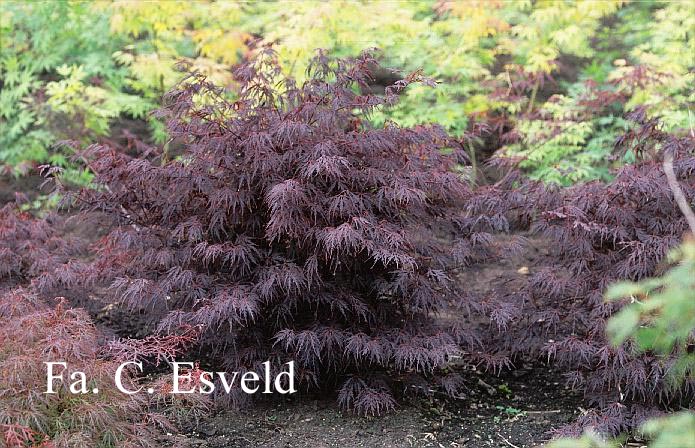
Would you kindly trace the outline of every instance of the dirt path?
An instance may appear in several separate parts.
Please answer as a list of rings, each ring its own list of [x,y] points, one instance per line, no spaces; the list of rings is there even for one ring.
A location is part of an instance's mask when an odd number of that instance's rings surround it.
[[[396,411],[380,418],[362,418],[340,412],[333,399],[300,397],[281,402],[260,403],[247,411],[234,412],[226,411],[205,419],[196,425],[190,425],[185,436],[172,437],[172,447],[177,441],[180,446],[201,448],[294,447],[299,448],[356,447],[464,447],[469,448],[510,447],[527,448],[541,446],[548,438],[548,431],[571,421],[580,413],[581,398],[566,389],[559,374],[544,367],[521,369],[500,377],[492,377],[473,371],[467,373],[468,397],[459,400],[444,398],[410,400],[401,404]]]

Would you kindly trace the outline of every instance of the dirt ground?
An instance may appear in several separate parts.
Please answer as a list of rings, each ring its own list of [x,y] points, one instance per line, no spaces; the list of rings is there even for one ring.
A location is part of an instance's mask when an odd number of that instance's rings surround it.
[[[438,398],[413,400],[401,404],[396,411],[379,418],[364,418],[340,412],[333,399],[313,399],[299,396],[283,402],[260,403],[248,411],[218,413],[189,428],[184,435],[171,438],[172,445],[201,448],[294,447],[320,448],[335,447],[441,447],[489,448],[493,447],[522,448],[539,447],[549,439],[548,431],[571,421],[581,412],[582,399],[564,387],[562,379],[558,373],[543,367],[528,367],[500,377],[492,377],[473,371],[467,374],[471,386],[465,399]]]

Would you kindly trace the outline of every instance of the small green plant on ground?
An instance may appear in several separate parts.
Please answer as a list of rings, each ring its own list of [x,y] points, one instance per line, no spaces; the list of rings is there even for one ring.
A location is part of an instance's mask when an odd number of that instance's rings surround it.
[[[683,411],[665,417],[657,418],[648,421],[639,429],[642,436],[649,438],[648,448],[695,448],[695,413],[688,411]],[[623,448],[623,438],[607,439],[592,430],[587,430],[580,438],[565,438],[553,441],[545,447],[547,448]]]
[[[495,416],[494,419],[495,423],[498,423],[502,421],[502,415],[506,421],[514,421],[527,415],[525,411],[509,406],[504,406],[498,405],[494,407],[499,411],[501,415]]]
[[[498,390],[506,396],[508,397],[512,395],[512,391],[508,384],[504,383],[498,386]]]

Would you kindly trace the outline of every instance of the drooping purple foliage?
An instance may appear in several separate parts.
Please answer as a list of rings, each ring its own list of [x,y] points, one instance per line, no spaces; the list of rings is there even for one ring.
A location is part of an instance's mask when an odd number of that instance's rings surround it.
[[[641,110],[629,116],[636,124],[629,133],[616,141],[618,151],[626,144],[645,157],[636,164],[623,166],[610,183],[591,182],[564,189],[536,185],[527,186],[538,211],[532,226],[535,237],[550,249],[547,264],[534,269],[521,287],[499,289],[494,292],[494,315],[506,315],[503,327],[491,325],[499,333],[486,343],[513,359],[520,357],[543,357],[566,370],[569,384],[582,392],[596,409],[561,431],[563,435],[579,433],[583,427],[592,426],[602,432],[613,434],[635,427],[651,415],[669,406],[692,407],[695,383],[691,378],[682,385],[674,385],[669,379],[669,369],[674,360],[651,353],[640,353],[628,343],[615,348],[606,340],[605,331],[606,320],[621,307],[621,303],[607,303],[602,296],[609,285],[620,280],[637,280],[660,274],[665,266],[664,259],[669,250],[678,245],[687,230],[687,224],[676,203],[662,167],[662,154],[671,154],[676,175],[688,201],[695,203],[695,139],[688,135],[678,136],[663,133],[657,121],[647,118]]]
[[[65,222],[55,214],[39,220],[28,213],[18,211],[16,204],[10,203],[0,209],[0,290],[7,290],[19,284],[23,284],[48,271],[67,262],[84,248],[83,242],[78,238],[74,238],[64,234],[61,230]]]
[[[236,72],[241,94],[234,102],[196,73],[168,95],[164,112],[171,136],[186,147],[177,160],[136,158],[96,145],[83,153],[95,175],[97,188],[83,190],[74,198],[84,210],[112,214],[117,225],[98,245],[94,261],[70,266],[70,276],[88,285],[109,285],[109,297],[133,308],[146,309],[165,333],[185,323],[200,327],[200,346],[211,359],[232,371],[261,370],[263,360],[277,367],[290,359],[298,363],[298,379],[308,387],[337,387],[340,405],[364,414],[379,414],[394,407],[393,387],[420,383],[414,377],[430,376],[464,348],[476,346],[481,337],[471,329],[454,332],[434,316],[449,306],[466,306],[463,293],[449,275],[449,270],[500,255],[491,232],[509,230],[513,201],[501,200],[495,187],[475,195],[454,170],[454,163],[466,161],[456,150],[452,156],[442,149],[456,147],[438,127],[401,128],[391,123],[380,129],[369,128],[363,118],[377,107],[388,107],[410,82],[428,82],[416,73],[388,88],[384,97],[358,94],[376,63],[368,52],[354,60],[331,61],[322,53],[312,63],[307,82],[300,86],[280,76],[273,52],[266,51]],[[461,382],[449,376],[441,382],[448,393],[455,393]],[[46,288],[62,283],[60,277],[43,277]]]
[[[46,285],[39,279],[48,274],[59,277],[72,270],[74,259],[84,255],[85,241],[70,235],[74,229],[60,216],[53,214],[40,218],[19,210],[17,203],[9,203],[0,209],[0,348],[0,382],[3,386],[0,396],[0,446],[16,447],[35,446],[95,446],[107,440],[122,446],[160,446],[163,432],[176,430],[158,410],[182,404],[159,390],[157,396],[159,403],[156,411],[149,397],[125,395],[113,387],[113,375],[120,363],[134,358],[157,361],[162,357],[170,358],[182,352],[192,338],[192,332],[134,341],[120,340],[104,345],[106,336],[95,325],[85,310],[68,306],[68,300],[62,297],[38,297],[34,291]],[[46,362],[66,362],[71,371],[85,372],[92,385],[107,386],[98,394],[76,395],[68,389],[70,382],[54,382],[56,394],[46,394]],[[198,399],[185,401],[188,410],[205,410],[205,403]],[[131,388],[137,380],[134,370],[123,373],[124,384]]]

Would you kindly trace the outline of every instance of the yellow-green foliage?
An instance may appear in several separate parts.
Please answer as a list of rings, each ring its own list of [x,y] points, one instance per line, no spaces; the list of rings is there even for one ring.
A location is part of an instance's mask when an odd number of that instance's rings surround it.
[[[695,8],[691,2],[668,2],[664,7],[653,12],[653,20],[649,21],[647,28],[648,37],[645,42],[635,47],[630,54],[635,62],[650,67],[666,76],[663,83],[647,85],[645,89],[637,91],[628,106],[629,109],[641,104],[649,106],[650,112],[661,117],[668,129],[688,128],[692,126],[689,114],[695,104]],[[618,72],[612,76],[619,76]]]
[[[615,138],[626,130],[628,126],[627,122],[618,115],[608,111],[588,116],[578,102],[584,90],[582,83],[568,87],[568,93],[555,95],[553,99],[537,106],[538,115],[531,118],[521,117],[516,120],[516,128],[520,135],[520,142],[505,146],[501,151],[504,155],[522,158],[520,166],[528,171],[529,177],[563,185],[569,185],[576,182],[591,179],[609,180],[610,158]]]
[[[168,1],[152,2],[132,1],[86,2],[57,0],[50,2],[30,2],[8,1],[0,3],[2,42],[0,49],[0,77],[2,81],[0,101],[0,164],[25,169],[26,163],[35,161],[66,165],[66,155],[53,146],[58,140],[69,139],[86,142],[109,134],[114,120],[123,117],[149,120],[155,142],[163,142],[166,138],[161,125],[147,115],[160,104],[162,95],[181,79],[182,73],[176,69],[176,63],[183,60],[193,68],[207,74],[218,84],[232,86],[231,65],[237,63],[246,52],[247,35],[233,27],[241,17],[241,8],[237,3],[204,1],[188,2]]]
[[[695,412],[683,411],[669,416],[650,420],[639,429],[642,435],[650,439],[647,448],[695,448]],[[624,445],[617,440],[606,440],[594,432],[589,430],[578,439],[566,438],[554,441],[546,446],[546,448],[620,448]]]
[[[514,24],[511,29],[511,33],[503,38],[500,44],[500,50],[512,55],[515,62],[524,67],[527,72],[551,72],[555,69],[554,61],[562,54],[586,58],[592,57],[595,51],[591,45],[591,40],[599,27],[601,19],[614,13],[626,1],[620,0],[589,0],[581,1],[545,0],[534,2],[528,1],[509,2],[516,7],[510,20]]]
[[[522,66],[525,72],[558,75],[556,60],[569,56],[575,58],[579,78],[608,82],[641,63],[670,75],[663,82],[636,90],[625,110],[646,104],[673,129],[686,126],[688,110],[695,100],[693,72],[695,14],[686,2],[655,3],[614,0],[531,0],[403,1],[383,0],[274,2],[141,0],[24,2],[8,0],[0,3],[0,77],[3,83],[0,98],[0,162],[18,169],[33,161],[65,164],[65,156],[50,145],[64,138],[87,141],[110,134],[114,122],[122,118],[145,120],[150,124],[151,138],[160,144],[168,140],[161,125],[148,114],[161,104],[162,94],[183,76],[175,64],[182,61],[233,92],[232,67],[250,54],[253,40],[274,44],[285,70],[301,80],[307,63],[319,47],[336,56],[356,55],[368,46],[381,48],[383,63],[404,73],[419,69],[440,83],[436,89],[413,86],[393,110],[376,112],[372,118],[377,124],[389,119],[405,125],[434,122],[459,135],[469,126],[472,114],[496,114],[500,109],[515,116],[532,107],[562,116],[561,133],[548,141],[538,138],[541,125],[518,116],[522,143],[504,150],[510,154],[528,156],[524,166],[535,178],[566,184],[585,179],[606,177],[610,138],[623,126],[617,115],[607,113],[602,122],[572,123],[581,87],[559,83],[560,105],[546,104],[534,92],[523,107],[489,100],[487,81],[506,78],[506,72]]]
[[[185,1],[162,1],[146,2],[135,0],[120,0],[107,3],[97,3],[98,7],[110,13],[110,29],[113,34],[131,39],[132,43],[113,55],[119,62],[129,67],[128,85],[148,97],[160,95],[180,79],[180,73],[174,69],[177,62],[184,60],[193,68],[207,75],[218,84],[228,87],[231,83],[230,67],[239,62],[248,50],[246,43],[251,37],[240,29],[243,8],[237,2]]]
[[[113,104],[107,105],[99,112],[85,111],[79,107],[94,104],[96,97],[104,98],[106,92],[96,85],[86,94],[81,83],[88,78],[98,78],[106,83],[112,82],[118,72],[109,55],[118,45],[103,31],[108,25],[108,15],[94,13],[89,4],[79,3],[69,4],[61,2],[1,2],[0,7],[0,32],[2,36],[0,50],[0,77],[2,84],[0,99],[0,162],[21,168],[24,161],[54,161],[47,149],[60,138],[71,138],[85,130],[79,114],[86,114],[91,127],[103,130],[104,126],[96,117],[105,115],[114,116],[121,112],[110,108]],[[58,66],[75,66],[75,70],[66,68],[58,72]],[[62,110],[54,114],[53,106]],[[132,96],[132,101],[137,102],[139,98]]]
[[[608,322],[607,331],[614,344],[620,344],[629,339],[633,340],[638,349],[644,351],[650,350],[665,355],[675,354],[678,358],[670,370],[673,383],[679,384],[685,378],[691,378],[695,372],[695,353],[690,352],[689,345],[693,343],[695,327],[695,241],[689,239],[669,255],[669,261],[676,265],[661,277],[647,279],[637,283],[627,282],[614,285],[607,291],[606,296],[609,300],[629,298],[630,302]]]
[[[537,101],[534,91],[520,101],[497,104],[498,108],[511,117],[520,136],[520,141],[501,148],[501,154],[523,158],[521,165],[533,178],[565,185],[585,180],[609,178],[609,168],[632,158],[633,154],[627,154],[625,159],[611,162],[613,140],[628,127],[622,116],[644,105],[651,116],[659,116],[669,132],[687,132],[692,125],[691,110],[695,102],[695,9],[683,2],[661,3],[635,2],[618,9],[623,2],[590,1],[573,3],[550,1],[534,3],[533,11],[512,27],[512,35],[503,39],[499,46],[513,54],[516,65],[528,72],[554,72],[553,62],[560,54],[584,58],[572,63],[579,79],[573,85],[560,82],[553,88],[560,91],[544,102]],[[579,102],[587,96],[586,80],[596,81],[599,91],[620,93],[626,96],[624,104],[607,107],[602,111],[591,111],[590,116],[583,112]],[[641,84],[627,81],[638,66],[648,68],[649,80]],[[508,78],[502,73],[497,76],[503,82]],[[608,24],[600,22],[609,18],[613,21]]]
[[[480,46],[480,39],[496,33],[504,24],[493,16],[503,2],[398,2],[381,0],[377,1],[296,2],[273,2],[256,5],[254,12],[257,18],[252,21],[253,31],[263,36],[266,42],[273,42],[286,71],[301,79],[307,64],[317,48],[323,48],[337,56],[355,56],[364,48],[377,47],[382,51],[384,65],[406,72],[421,69],[429,76],[442,81],[438,89],[414,86],[388,117],[404,125],[427,122],[436,122],[451,130],[462,131],[467,123],[465,101],[481,89],[476,82],[489,74],[487,67],[493,62],[493,50]],[[386,116],[377,113],[376,120],[383,121]]]

